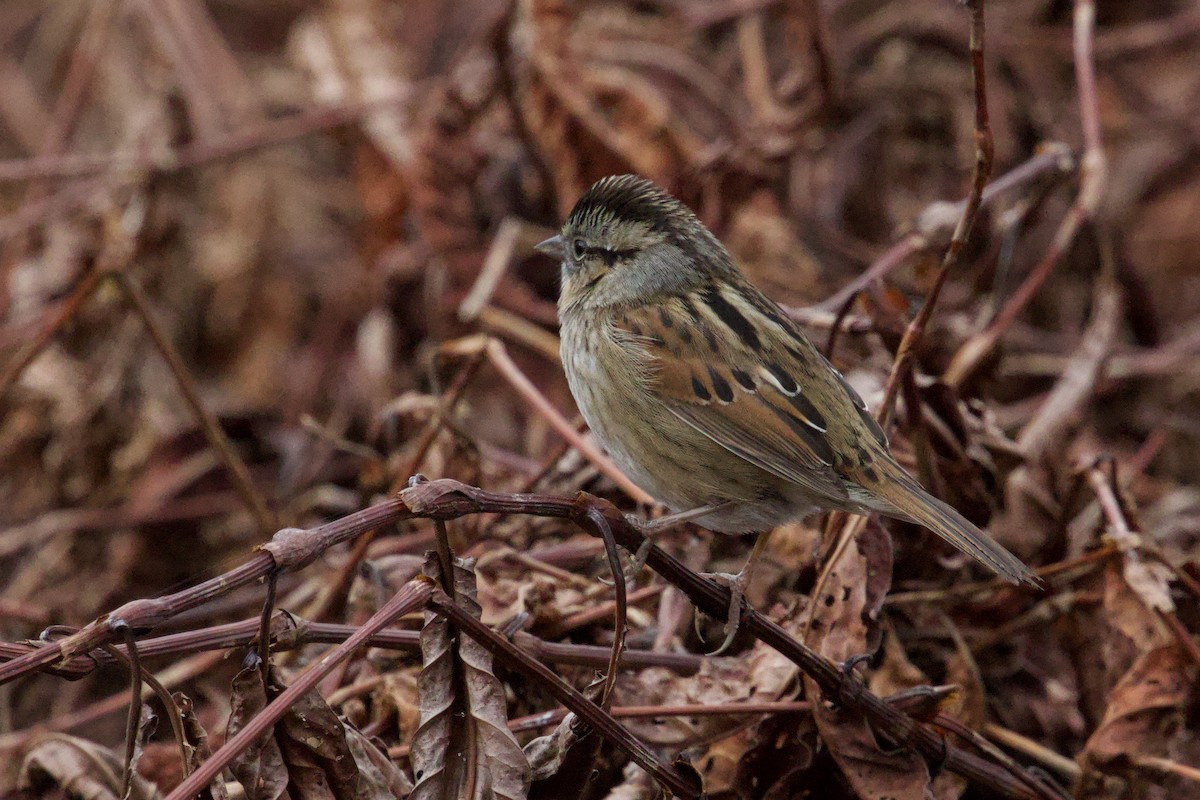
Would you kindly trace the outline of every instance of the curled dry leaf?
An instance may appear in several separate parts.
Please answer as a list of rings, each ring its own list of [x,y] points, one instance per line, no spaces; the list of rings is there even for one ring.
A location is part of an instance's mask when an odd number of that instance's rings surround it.
[[[419,680],[421,722],[412,741],[411,757],[416,783],[412,797],[418,799],[452,797],[473,800],[507,799],[524,800],[529,791],[530,771],[528,760],[508,728],[504,689],[493,672],[491,654],[475,641],[452,630],[445,618],[427,611],[420,638],[423,666]],[[454,566],[454,600],[478,619],[481,611],[475,599],[474,560],[456,559]],[[435,557],[428,557],[424,573],[432,578],[440,573]]]
[[[682,677],[662,668],[643,669],[635,675],[622,674],[618,680],[616,699],[617,705],[703,705],[712,706],[748,700],[746,663],[742,661],[726,658],[705,659],[696,675]],[[660,746],[684,747],[722,735],[738,724],[738,720],[709,715],[691,717],[673,715],[660,718],[627,720],[625,724],[642,740]]]
[[[1170,603],[1167,585],[1171,572],[1163,565],[1148,561],[1137,552],[1128,552],[1122,566],[1113,564],[1105,571],[1104,588],[1104,604],[1108,625],[1130,640],[1138,654],[1170,642],[1171,636],[1155,613],[1157,606],[1150,604],[1161,600]]]
[[[1144,793],[1155,781],[1151,775],[1140,773],[1133,765],[1139,756],[1156,756],[1194,765],[1200,757],[1200,748],[1196,743],[1196,709],[1200,696],[1197,689],[1200,670],[1184,649],[1175,643],[1146,652],[1125,674],[1109,694],[1109,705],[1099,725],[1089,738],[1078,760],[1084,772],[1077,797],[1088,799],[1149,796]],[[1117,786],[1105,777],[1121,777]]]
[[[116,751],[79,738],[63,734],[52,733],[33,737],[22,755],[16,785],[30,796],[42,797],[59,796],[70,796],[95,800],[121,800],[123,760],[123,749]],[[156,800],[161,796],[154,786],[139,776],[135,771],[129,800]]]
[[[556,0],[521,0],[507,36],[520,117],[541,160],[552,167],[550,173],[562,215],[591,182],[607,174],[636,172],[668,186],[677,185],[687,165],[705,161],[709,146],[729,130],[700,132],[699,126],[730,121],[726,110],[733,97],[724,92],[703,62],[690,60],[682,51],[686,41],[678,28],[658,15],[633,12],[614,14]],[[647,52],[670,53],[675,63],[657,74],[637,68]],[[671,50],[658,44],[661,37],[673,38]],[[703,105],[702,113],[688,113],[695,104]],[[665,66],[653,58],[647,66]]]
[[[281,749],[272,732],[267,730],[254,744],[231,761],[229,769],[242,786],[248,800],[279,800],[286,791],[288,778]],[[242,669],[232,682],[230,717],[226,737],[230,738],[243,728],[266,705],[267,699],[260,670],[253,666]]]
[[[523,748],[531,767],[531,780],[535,782],[547,780],[561,771],[564,757],[579,740],[576,729],[579,725],[578,717],[569,712],[550,733],[533,739]]]
[[[407,792],[412,787],[407,778],[385,754],[361,733],[344,724],[316,691],[310,691],[297,702],[273,728],[231,762],[230,769],[242,785],[248,800],[275,800],[282,797],[335,797],[339,800],[390,800]],[[266,703],[260,670],[255,666],[242,670],[234,679],[228,738],[244,727]],[[276,680],[273,670],[270,696],[277,697],[285,687]]]
[[[388,757],[387,752],[360,731],[348,725],[345,729],[348,747],[359,772],[359,777],[356,797],[366,800],[384,800],[409,796],[413,788],[412,780]]]
[[[192,772],[211,755],[207,732],[196,714],[193,702],[189,697],[181,692],[176,692],[172,696],[176,707],[179,711],[185,738],[189,744],[186,748],[188,756],[188,773]],[[208,786],[214,800],[227,800],[228,794],[224,778],[217,778]]]

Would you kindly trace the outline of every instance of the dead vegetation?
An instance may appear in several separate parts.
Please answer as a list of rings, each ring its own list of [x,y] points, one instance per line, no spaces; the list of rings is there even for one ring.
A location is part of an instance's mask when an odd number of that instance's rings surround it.
[[[6,797],[451,797],[737,798],[1190,797],[1200,792],[1200,458],[1200,240],[1200,71],[1195,68],[1200,13],[1185,0],[844,3],[757,0],[328,2],[10,0],[0,6],[0,531],[0,784]],[[794,311],[874,409],[893,414],[892,444],[923,481],[1039,570],[1042,594],[993,581],[923,531],[889,522],[824,517],[773,531],[733,654],[713,659],[728,595],[698,573],[740,566],[750,543],[689,528],[656,538],[644,571],[614,583],[642,538],[621,512],[654,510],[581,429],[556,358],[556,266],[530,250],[595,178],[631,170],[653,178],[693,206],[767,292]]]

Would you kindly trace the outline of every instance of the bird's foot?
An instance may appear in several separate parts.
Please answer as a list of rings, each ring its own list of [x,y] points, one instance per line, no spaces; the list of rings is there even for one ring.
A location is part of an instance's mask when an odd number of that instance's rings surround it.
[[[700,573],[705,577],[727,587],[730,592],[730,603],[728,608],[724,630],[725,637],[720,646],[708,655],[718,656],[726,652],[732,644],[738,632],[741,620],[745,591],[749,577],[746,568],[737,573]]]
[[[627,586],[635,580],[644,568],[653,544],[651,539],[645,538],[633,554],[630,563],[622,570],[622,578]],[[612,582],[600,576],[599,581],[606,585],[612,585]]]
[[[871,653],[861,653],[852,656],[843,661],[840,666],[842,673],[847,676],[851,675],[859,664],[870,661],[873,656]]]
[[[839,688],[839,698],[835,704],[839,706],[850,706],[862,694],[864,687],[862,680],[854,680],[856,667],[860,664],[870,661],[873,655],[869,653],[862,653],[851,656],[840,663],[840,669],[843,679]]]

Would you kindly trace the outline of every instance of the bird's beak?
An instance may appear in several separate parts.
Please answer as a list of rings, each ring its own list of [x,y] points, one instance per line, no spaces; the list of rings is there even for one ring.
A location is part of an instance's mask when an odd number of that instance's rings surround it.
[[[541,242],[533,247],[536,251],[552,258],[557,261],[562,261],[565,255],[564,250],[564,242],[561,235],[556,235]]]

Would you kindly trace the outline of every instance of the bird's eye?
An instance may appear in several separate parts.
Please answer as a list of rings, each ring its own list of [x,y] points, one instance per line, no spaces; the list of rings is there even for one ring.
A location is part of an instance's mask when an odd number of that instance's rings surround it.
[[[574,256],[576,260],[581,260],[585,254],[586,248],[586,243],[581,239],[575,239],[572,244]]]

